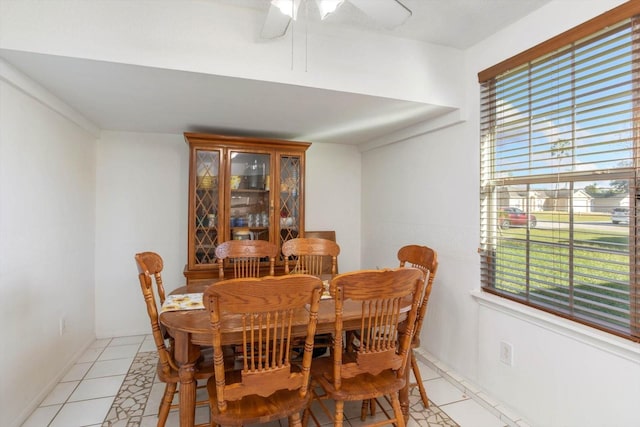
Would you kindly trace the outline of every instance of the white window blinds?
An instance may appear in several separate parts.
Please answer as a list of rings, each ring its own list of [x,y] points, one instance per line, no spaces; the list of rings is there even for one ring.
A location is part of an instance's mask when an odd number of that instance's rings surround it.
[[[636,18],[629,18],[612,24],[542,55],[531,57],[516,67],[481,79],[481,228],[482,284],[484,290],[635,340],[640,339],[640,289],[638,283],[636,209],[638,178],[638,118],[640,111],[640,46]]]

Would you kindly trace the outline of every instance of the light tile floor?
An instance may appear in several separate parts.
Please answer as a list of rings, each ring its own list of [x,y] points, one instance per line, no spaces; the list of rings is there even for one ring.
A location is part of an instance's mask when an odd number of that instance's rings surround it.
[[[158,382],[155,375],[156,355],[155,343],[150,335],[142,335],[99,340],[95,341],[25,422],[22,427],[120,427],[145,427],[156,426],[158,405],[165,385]],[[421,361],[421,371],[431,403],[429,411],[423,408],[416,388],[411,393],[411,418],[407,426],[514,427],[528,427],[527,423],[498,402],[494,401],[476,387],[460,378],[455,372],[426,352],[419,352],[418,357]],[[345,426],[355,427],[365,425],[359,418],[360,404],[345,405]],[[196,411],[196,423],[208,422],[208,407],[199,407]],[[178,411],[171,411],[166,427],[178,426]],[[381,417],[383,412],[379,411],[376,417]],[[321,423],[327,419],[319,416]],[[272,422],[273,427],[281,424]],[[378,418],[370,418],[368,423]]]

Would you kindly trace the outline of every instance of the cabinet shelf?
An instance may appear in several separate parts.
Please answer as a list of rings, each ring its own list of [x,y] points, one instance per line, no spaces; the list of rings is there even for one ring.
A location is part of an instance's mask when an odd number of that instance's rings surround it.
[[[245,226],[231,226],[230,228],[231,230],[238,229],[248,229],[251,231],[262,231],[269,230],[269,227],[263,227]]]
[[[233,194],[238,193],[269,193],[270,191],[271,190],[257,189],[231,189],[231,193]]]

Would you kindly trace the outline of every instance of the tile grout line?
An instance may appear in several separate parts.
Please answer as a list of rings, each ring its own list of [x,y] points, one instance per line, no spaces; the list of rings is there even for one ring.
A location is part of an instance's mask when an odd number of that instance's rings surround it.
[[[511,427],[520,427],[527,425],[525,420],[520,417],[515,419],[510,415],[498,408],[505,405],[491,398],[487,393],[483,391],[476,385],[456,375],[451,375],[449,367],[443,363],[431,354],[420,348],[414,350],[419,361],[425,364],[454,386],[466,394],[473,400],[489,411],[494,415]],[[486,399],[482,396],[487,396]]]
[[[78,383],[60,405],[60,408],[56,412],[47,425],[48,427],[54,422],[56,418],[61,412],[65,406],[69,403],[69,399],[77,389],[82,381],[83,381],[88,373],[93,367],[95,363],[101,355],[111,342],[110,338],[109,341],[101,350],[94,360],[90,362],[91,365],[78,381]],[[87,350],[94,348],[90,346]],[[61,380],[58,384],[64,383]],[[78,363],[77,361],[73,366],[77,365]]]

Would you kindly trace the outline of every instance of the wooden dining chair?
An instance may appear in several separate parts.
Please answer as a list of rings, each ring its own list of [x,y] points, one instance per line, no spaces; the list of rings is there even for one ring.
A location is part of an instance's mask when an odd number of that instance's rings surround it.
[[[325,257],[329,257],[331,264],[328,270],[331,277],[337,275],[337,257],[340,252],[340,246],[334,241],[321,238],[305,238],[290,239],[282,244],[282,253],[285,259],[285,274],[294,273],[301,273],[310,274],[319,277],[325,274],[325,268],[326,266]],[[295,259],[295,264],[292,269],[290,265]]]
[[[303,237],[308,238],[320,238],[332,241],[337,242],[335,230],[305,230]],[[328,255],[323,257],[323,267],[322,274],[328,275],[332,273],[332,259],[330,255]],[[336,264],[335,271],[334,275],[339,273],[338,259],[336,257]]]
[[[413,332],[421,295],[422,273],[419,269],[400,268],[389,270],[364,270],[338,275],[332,280],[330,290],[335,299],[335,331],[334,350],[331,356],[314,360],[311,367],[313,384],[319,386],[321,391],[313,390],[314,400],[318,402],[324,412],[332,418],[335,426],[343,426],[344,401],[373,400],[387,395],[393,409],[393,417],[371,425],[393,424],[403,427],[405,423],[400,405],[398,393],[406,384],[405,372]],[[343,323],[342,318],[343,308],[347,303],[360,307],[361,319],[357,327],[360,337],[358,346],[355,351],[344,351],[342,341]],[[310,416],[319,425],[317,418],[310,408],[304,413],[303,422],[305,426]],[[335,402],[335,412],[331,413],[324,401],[332,398]],[[405,314],[408,327],[399,331]]]
[[[285,274],[298,273],[310,274],[315,276],[325,278],[328,274],[332,279],[337,273],[337,257],[340,251],[339,245],[334,241],[322,238],[294,238],[283,243],[282,248],[282,252],[285,262]],[[325,354],[328,348],[331,351],[332,334],[320,334],[315,337],[315,344],[314,357],[319,357]],[[289,263],[292,263],[295,258],[295,264],[292,269]]]
[[[410,360],[410,366],[416,380],[409,385],[410,388],[418,387],[422,403],[425,408],[428,408],[429,402],[415,354],[414,349],[420,347],[420,335],[423,322],[425,316],[432,287],[438,265],[437,254],[433,249],[426,246],[416,245],[407,245],[400,248],[397,255],[401,267],[407,267],[416,268],[423,272],[423,283],[422,294],[414,328],[413,338],[411,343]],[[361,420],[364,421],[368,411],[371,415],[375,415],[375,402],[371,400],[369,401],[363,401]]]
[[[320,279],[309,275],[289,275],[284,276],[225,280],[209,286],[204,293],[203,302],[209,313],[213,339],[215,376],[209,379],[208,386],[212,425],[240,425],[268,422],[287,417],[290,426],[301,426],[301,414],[310,402],[309,375],[322,283]],[[222,336],[225,332],[235,332],[242,341],[242,367],[235,370],[224,370]],[[293,324],[305,324],[305,343],[301,366],[294,364],[291,358]]]
[[[415,354],[414,349],[420,347],[420,335],[422,326],[426,312],[432,287],[435,277],[438,265],[437,254],[435,250],[426,246],[414,245],[407,245],[398,250],[397,257],[400,262],[400,267],[411,267],[416,268],[422,271],[425,283],[417,316],[411,346],[410,358],[411,368],[417,382],[410,384],[410,387],[418,387],[424,408],[428,408],[429,402]]]
[[[158,355],[157,375],[159,380],[165,383],[165,390],[159,406],[157,426],[164,427],[170,410],[178,408],[177,404],[173,406],[172,402],[180,381],[178,371],[178,367],[173,356],[173,341],[165,332],[159,321],[158,308],[153,283],[155,282],[160,307],[165,299],[165,292],[161,274],[163,269],[163,260],[159,254],[152,252],[143,252],[135,255],[140,285],[145,302]],[[213,364],[211,359],[202,358],[196,366],[195,380],[204,380],[210,378],[213,374]],[[206,405],[209,401],[199,401],[196,405]],[[165,344],[168,338],[170,345]]]
[[[267,241],[261,240],[231,240],[222,243],[216,247],[215,254],[218,261],[219,269],[219,279],[225,279],[224,269],[225,259],[233,268],[234,278],[255,277],[259,277],[260,273],[261,262],[266,258],[269,260],[269,276],[275,275],[275,258],[278,253],[278,249],[276,245]]]

